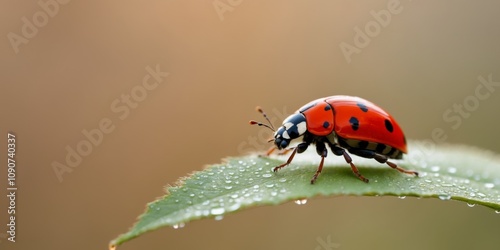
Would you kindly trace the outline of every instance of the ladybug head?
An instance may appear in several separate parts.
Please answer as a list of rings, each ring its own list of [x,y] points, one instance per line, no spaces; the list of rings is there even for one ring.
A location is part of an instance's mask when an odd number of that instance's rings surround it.
[[[257,111],[261,113],[267,121],[269,125],[256,121],[250,120],[249,124],[254,125],[263,126],[268,128],[274,132],[274,139],[270,139],[269,142],[273,141],[277,148],[281,150],[289,146],[290,141],[299,137],[303,135],[307,130],[306,117],[301,113],[296,113],[291,115],[285,119],[282,126],[275,130],[274,127],[267,116],[261,108],[257,106]]]
[[[301,113],[293,114],[284,120],[283,124],[274,134],[274,143],[278,149],[282,149],[286,148],[289,144],[291,140],[295,139],[303,135],[307,130],[306,120],[305,116]]]

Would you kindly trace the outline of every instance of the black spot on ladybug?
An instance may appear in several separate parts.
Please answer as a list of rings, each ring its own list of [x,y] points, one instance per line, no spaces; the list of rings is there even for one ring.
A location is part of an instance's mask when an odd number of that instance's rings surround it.
[[[357,105],[363,112],[367,112],[368,110],[368,108],[365,104],[358,102]]]
[[[389,120],[385,119],[385,126],[386,128],[389,132],[393,132],[393,126],[391,122]]]
[[[366,149],[368,145],[368,141],[365,141],[361,140],[360,142],[359,140],[358,147],[361,149]]]
[[[331,106],[327,104],[324,108],[325,111],[327,111],[331,110]]]
[[[324,129],[325,128],[328,128],[330,125],[331,124],[327,121],[326,120],[323,124]]]
[[[353,130],[357,130],[359,127],[359,122],[357,118],[355,117],[351,117],[349,121],[349,123],[350,123]]]
[[[384,149],[385,151],[386,145],[384,144],[381,143],[377,144],[376,148],[376,152],[380,154],[383,153]]]

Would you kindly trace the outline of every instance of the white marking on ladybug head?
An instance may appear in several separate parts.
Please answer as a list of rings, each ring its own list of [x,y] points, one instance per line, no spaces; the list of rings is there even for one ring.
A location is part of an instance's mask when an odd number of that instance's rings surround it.
[[[286,139],[291,139],[287,131],[284,131],[282,135],[283,138]]]
[[[307,125],[305,121],[302,122],[298,124],[297,123],[297,127],[299,134],[299,135],[303,135],[307,130]]]
[[[282,125],[284,126],[286,130],[289,130],[294,124],[291,122],[287,122]]]

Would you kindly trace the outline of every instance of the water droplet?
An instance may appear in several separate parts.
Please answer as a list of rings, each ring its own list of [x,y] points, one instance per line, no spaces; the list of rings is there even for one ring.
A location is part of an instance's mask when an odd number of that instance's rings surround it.
[[[188,196],[193,197],[196,195],[193,193],[192,193]]]
[[[179,229],[185,227],[185,223],[182,222],[174,225],[173,226],[174,229]]]
[[[269,184],[264,185],[269,188],[275,187],[274,186],[274,184],[273,183],[269,183]]]
[[[444,201],[449,200],[451,199],[451,195],[445,194],[440,195],[438,197],[439,199]]]
[[[473,207],[477,204],[470,203],[467,203],[467,206],[469,207]]]
[[[454,185],[447,183],[442,183],[441,186],[444,187],[451,187]]]
[[[303,205],[307,203],[307,199],[301,199],[293,201],[295,202],[295,204],[299,205]]]
[[[271,194],[271,196],[276,196],[277,194],[277,192],[276,191],[272,191]]]
[[[232,186],[226,186],[224,187],[227,191],[228,190],[232,189]]]
[[[495,210],[495,212],[496,214],[500,214],[500,210]]]
[[[230,197],[234,199],[238,198],[238,194],[232,194]]]
[[[405,196],[398,196],[399,199],[405,199],[407,197]]]
[[[263,174],[262,177],[267,178],[271,177],[273,175],[269,173],[265,173],[267,174]]]
[[[252,199],[255,201],[262,201],[263,198],[260,196],[254,196]]]
[[[213,215],[220,215],[224,213],[225,211],[225,209],[223,208],[214,208],[210,210],[210,213]]]
[[[453,167],[449,167],[451,168],[448,168],[448,173],[449,173],[453,174],[457,172],[457,169]]]
[[[266,162],[265,165],[270,165],[270,163],[268,162]]]
[[[258,189],[259,187],[259,185],[254,185],[253,187],[254,189]]]
[[[281,178],[280,177],[279,182],[283,182],[281,183],[286,182],[286,179],[285,178]]]
[[[486,195],[482,193],[477,193],[478,196],[482,198],[486,197]]]
[[[232,205],[228,208],[228,211],[234,211],[240,208],[241,204],[240,206],[240,203],[236,203]]]
[[[486,188],[490,189],[494,187],[495,185],[492,183],[486,183],[484,184],[485,188]]]
[[[156,210],[159,211],[160,209],[160,207],[157,207]]]
[[[473,192],[472,191],[469,195],[472,197],[475,197],[477,195]]]
[[[219,221],[223,219],[225,217],[221,215],[218,215],[217,217],[216,215],[214,219],[217,221]]]
[[[431,171],[436,172],[440,170],[440,167],[438,166],[433,166],[429,169],[431,169]]]
[[[431,180],[427,179],[423,181],[425,181],[425,182],[429,183],[433,182]]]

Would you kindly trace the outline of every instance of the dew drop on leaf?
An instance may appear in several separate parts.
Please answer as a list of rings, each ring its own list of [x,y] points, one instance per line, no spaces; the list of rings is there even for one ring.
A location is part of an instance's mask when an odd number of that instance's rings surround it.
[[[295,204],[299,205],[303,205],[307,203],[307,199],[301,199],[293,201],[295,202]]]
[[[173,225],[174,230],[175,229],[179,229],[185,227],[185,223],[181,223],[183,222]]]
[[[438,166],[433,166],[429,169],[431,169],[431,171],[436,172],[440,170],[440,167]]]
[[[220,215],[224,213],[225,211],[225,209],[223,208],[214,208],[210,210],[210,213],[213,215]]]
[[[443,195],[439,195],[438,198],[441,200],[446,201],[451,199],[451,195],[445,194],[441,194]]]

